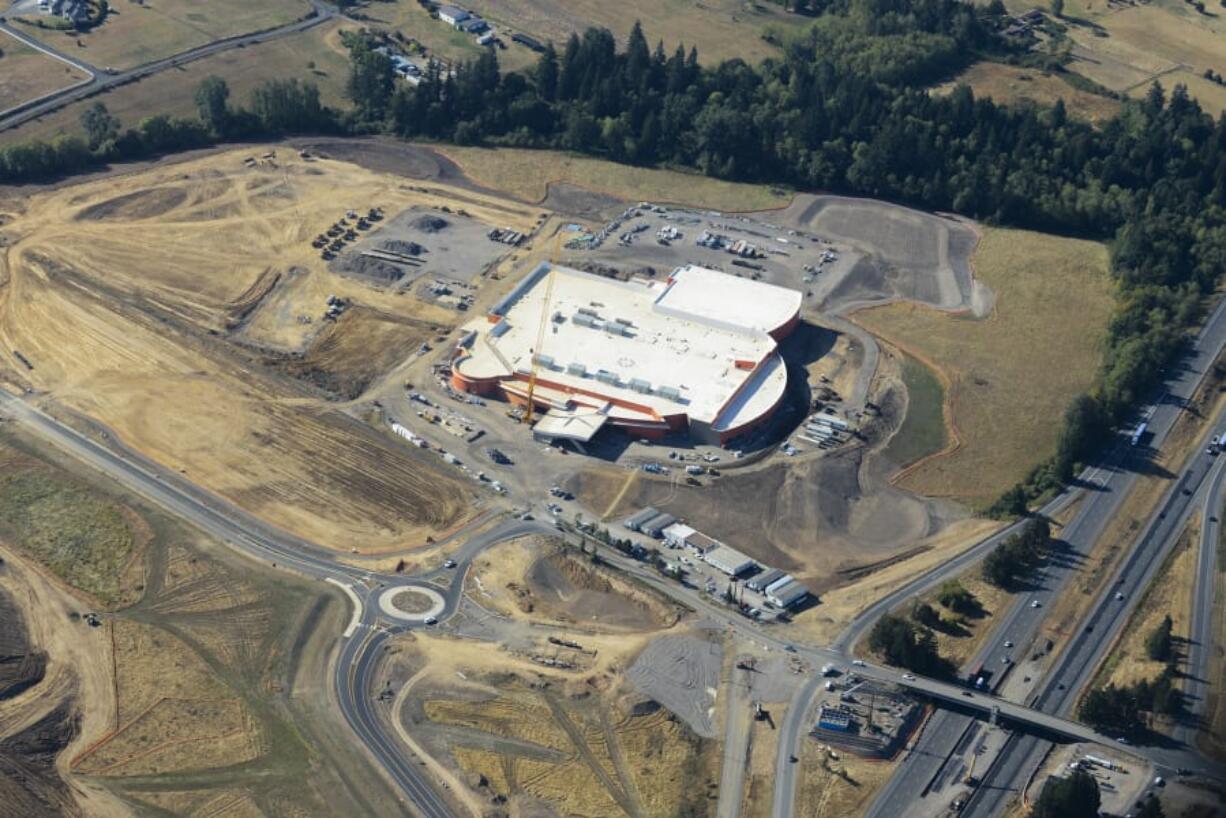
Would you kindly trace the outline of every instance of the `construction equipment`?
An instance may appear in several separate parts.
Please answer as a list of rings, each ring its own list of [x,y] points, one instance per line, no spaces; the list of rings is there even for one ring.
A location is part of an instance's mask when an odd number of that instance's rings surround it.
[[[556,234],[541,312],[536,343],[531,351],[525,422],[531,428],[535,409],[534,400],[535,389],[539,368],[539,362],[549,320],[549,311],[555,279],[555,266],[559,253],[562,234],[560,229]]]

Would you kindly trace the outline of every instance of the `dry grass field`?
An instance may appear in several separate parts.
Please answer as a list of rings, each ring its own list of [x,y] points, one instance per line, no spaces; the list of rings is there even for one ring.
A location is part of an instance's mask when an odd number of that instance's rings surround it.
[[[485,781],[482,793],[522,803],[525,798],[542,800],[562,815],[591,818],[631,815],[669,817],[681,814],[703,814],[706,793],[697,780],[712,773],[710,743],[699,740],[664,709],[637,714],[605,695],[570,696],[549,686],[503,675],[494,687],[481,688],[471,683],[457,687],[458,698],[432,698],[424,701],[424,712],[432,727],[448,737],[454,758],[469,780]],[[463,732],[447,731],[448,726],[463,728]]]
[[[1226,695],[1222,694],[1221,685],[1211,685],[1205,702],[1204,715],[1208,729],[1201,732],[1198,737],[1198,745],[1204,752],[1219,760],[1226,760]],[[1217,569],[1211,632],[1216,646],[1226,644],[1226,537],[1217,542]],[[1219,649],[1210,655],[1209,678],[1218,679],[1226,678],[1226,651]]]
[[[14,38],[0,35],[0,112],[26,101],[86,79],[84,72],[44,55]]]
[[[579,33],[591,26],[608,27],[622,43],[636,20],[641,21],[648,41],[653,46],[661,39],[668,54],[679,44],[696,47],[701,63],[712,64],[737,57],[751,64],[778,54],[778,48],[762,38],[771,29],[798,29],[806,24],[806,17],[787,14],[773,4],[746,3],[741,0],[707,0],[699,4],[685,0],[633,0],[612,4],[595,0],[474,0],[468,6],[497,22],[508,25],[542,40],[553,40],[559,51],[571,33]]]
[[[981,62],[973,65],[952,80],[933,89],[935,94],[947,94],[958,84],[969,85],[977,97],[989,97],[1001,104],[1032,103],[1043,106],[1053,105],[1057,99],[1063,99],[1069,113],[1093,123],[1099,123],[1116,115],[1122,107],[1118,100],[1080,90],[1065,82],[1058,75],[999,63]]]
[[[980,612],[973,615],[959,615],[939,605],[935,591],[924,596],[923,600],[932,605],[946,621],[953,621],[958,624],[953,628],[934,631],[940,654],[953,662],[955,666],[961,666],[973,656],[991,634],[995,614],[1003,610],[1013,603],[1014,595],[982,580],[980,570],[977,566],[957,578],[960,585],[974,595],[980,607]],[[910,612],[909,603],[903,612]]]
[[[798,777],[796,798],[798,807],[797,812],[807,818],[840,818],[862,814],[874,796],[893,773],[897,765],[893,762],[861,759],[853,755],[839,752],[833,753],[813,739],[806,739],[803,743],[798,764],[802,772]]]
[[[1107,252],[1101,244],[1021,231],[985,228],[973,259],[977,277],[996,293],[995,310],[980,322],[964,315],[942,313],[913,304],[898,303],[856,312],[855,320],[887,341],[942,369],[951,384],[945,411],[961,445],[949,454],[932,458],[905,475],[898,485],[922,495],[956,498],[977,507],[988,504],[1025,475],[1031,466],[1054,448],[1060,418],[1070,400],[1091,384],[1101,359],[1100,341],[1113,306],[1112,287],[1107,274]]]
[[[245,167],[246,152],[223,153],[142,173],[97,180],[9,202],[0,291],[0,373],[109,426],[119,440],[277,525],[332,548],[368,552],[414,545],[453,528],[474,513],[474,488],[433,457],[397,443],[343,414],[307,384],[311,377],[290,378],[250,350],[264,340],[258,327],[289,326],[300,332],[306,364],[326,371],[358,356],[363,345],[385,340],[384,324],[409,331],[397,348],[409,348],[443,313],[415,299],[328,272],[308,242],[349,208],[384,207],[390,216],[411,204],[435,206],[448,200],[446,190],[413,191],[400,180],[329,160],[304,161],[284,150],[277,162]],[[333,293],[371,311],[330,329],[312,346],[323,320],[324,293]],[[260,319],[268,284],[291,274],[302,283],[276,308],[277,317]],[[499,224],[516,223],[505,209],[485,211],[480,197],[464,194],[472,216]],[[35,367],[29,372],[11,352],[18,349]],[[283,350],[284,334],[273,332],[272,347]],[[362,384],[380,374],[369,368],[358,375]],[[520,229],[528,229],[534,216],[525,213]],[[224,342],[233,335],[241,348]]]
[[[790,195],[775,192],[764,186],[721,181],[696,174],[637,167],[550,151],[440,146],[439,151],[455,162],[474,180],[487,187],[506,192],[523,200],[535,202],[544,201],[551,182],[563,182],[631,201],[674,202],[728,211],[748,211],[784,207],[790,200]]]
[[[1158,676],[1165,666],[1164,662],[1151,660],[1145,646],[1147,638],[1169,613],[1172,619],[1172,633],[1177,643],[1188,636],[1194,573],[1197,559],[1195,544],[1199,542],[1200,520],[1193,520],[1183,534],[1176,549],[1164,564],[1131,617],[1120,638],[1099,670],[1095,687],[1110,684],[1123,686]]]
[[[72,104],[12,129],[0,132],[0,145],[36,139],[49,139],[61,133],[80,134],[80,114],[96,101],[102,101],[125,127],[136,126],[144,117],[163,113],[179,116],[195,116],[194,90],[201,81],[211,75],[219,76],[229,83],[232,104],[247,104],[252,89],[269,79],[296,77],[319,86],[324,104],[336,107],[348,105],[343,95],[348,70],[348,58],[338,38],[342,28],[355,28],[356,24],[331,22],[291,36],[228,51],[118,87],[94,98]]]
[[[1226,88],[1201,79],[1206,68],[1221,72],[1226,66],[1226,18],[1215,3],[1206,3],[1207,13],[1201,14],[1183,0],[1154,0],[1148,3],[1128,0],[1069,0],[1065,4],[1065,20],[1074,58],[1068,67],[1110,89],[1136,97],[1144,95],[1153,80],[1159,80],[1168,91],[1177,83],[1184,83],[1205,109],[1216,115],[1226,108]],[[1015,14],[1035,6],[1025,0],[1010,0],[1005,4]]]
[[[271,28],[291,22],[307,14],[311,7],[303,0],[263,0],[253,3],[240,0],[211,0],[207,4],[188,0],[127,0],[110,4],[110,12],[103,24],[88,32],[59,32],[26,25],[24,30],[55,48],[70,51],[85,61],[99,68],[126,69],[185,51],[218,39]],[[20,24],[25,18],[18,16],[15,20]]]

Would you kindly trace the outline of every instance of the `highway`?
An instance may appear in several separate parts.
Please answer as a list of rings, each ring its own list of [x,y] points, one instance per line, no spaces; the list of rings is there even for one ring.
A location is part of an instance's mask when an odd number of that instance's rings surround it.
[[[1039,510],[1047,516],[1066,508],[1073,499],[1081,497],[1081,504],[1060,536],[1066,547],[1044,566],[1033,593],[1023,596],[998,620],[992,636],[968,666],[982,663],[999,668],[1005,640],[1013,642],[1018,652],[1028,649],[1036,637],[1052,600],[1062,593],[1131,490],[1138,477],[1136,451],[1123,441],[1107,450],[1101,462],[1085,470],[1074,484]],[[930,718],[915,746],[870,807],[869,818],[885,818],[902,814],[929,793],[929,788],[975,717],[943,708]],[[1170,373],[1163,395],[1151,408],[1148,423],[1151,436],[1147,448],[1157,452],[1185,405],[1226,343],[1226,302],[1221,302],[1209,317],[1184,360]],[[1020,521],[985,539],[971,549],[880,600],[857,616],[831,646],[845,657],[881,615],[972,566],[1021,525]],[[773,818],[791,818],[795,799],[795,765],[790,763],[807,731],[811,706],[822,685],[816,677],[805,684],[792,700],[782,724],[776,766]],[[1204,456],[1195,456],[1185,479],[1203,480]],[[1012,756],[1012,748],[1001,755]]]
[[[1081,685],[1088,679],[1119,628],[1172,541],[1191,508],[1195,491],[1206,478],[1214,459],[1197,452],[1162,502],[1159,510],[1087,617],[1085,626],[1062,652],[1062,659],[1041,683],[1041,692],[1033,701],[1040,710],[1066,715]],[[989,641],[968,665],[984,663],[986,667],[1001,668],[1000,658],[1009,653],[1001,647],[1006,640],[1015,643],[1017,652],[1029,652],[1046,616],[1049,602],[1065,591],[1140,476],[1133,449],[1122,442],[1108,453],[1105,464],[1082,476],[1084,501],[1060,536],[1065,547],[1050,559],[1035,579],[1036,591],[1019,599],[997,624]],[[930,788],[973,719],[951,711],[936,712],[900,769],[878,795],[867,815],[873,818],[895,814],[903,806],[930,795]],[[1158,450],[1183,408],[1226,342],[1226,306],[1223,302],[1211,315],[1187,358],[1168,380],[1165,396],[1154,406],[1149,421],[1151,450]],[[1048,746],[1031,735],[1011,740],[982,779],[984,783],[964,812],[970,815],[997,815]],[[1215,433],[1224,428],[1220,417],[1215,424]],[[1125,600],[1115,600],[1116,592],[1124,594]],[[1033,599],[1042,607],[1030,607]]]
[[[126,70],[112,73],[103,68],[96,67],[42,43],[0,17],[0,30],[13,37],[55,58],[68,63],[90,75],[88,80],[19,104],[0,113],[0,131],[11,129],[77,101],[144,78],[169,68],[178,67],[232,49],[248,46],[307,30],[330,20],[338,14],[336,7],[319,0],[308,0],[312,10],[303,18],[273,29],[238,35],[214,41],[165,58],[157,60]]]

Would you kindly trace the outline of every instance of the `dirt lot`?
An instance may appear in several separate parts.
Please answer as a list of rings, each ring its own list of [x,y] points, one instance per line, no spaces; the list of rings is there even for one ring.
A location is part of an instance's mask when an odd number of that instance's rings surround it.
[[[951,387],[947,393],[946,417],[960,445],[946,455],[933,458],[906,473],[897,485],[923,495],[953,497],[975,506],[988,505],[1054,447],[1059,419],[1070,399],[1090,384],[1101,360],[1100,340],[1112,308],[1112,290],[1106,271],[1106,249],[1100,244],[1017,231],[986,228],[973,258],[976,274],[996,295],[995,307],[986,319],[975,321],[964,315],[938,313],[916,305],[903,303],[856,312],[856,322],[943,371]]]
[[[451,767],[435,771],[453,782],[468,803],[488,814],[495,799],[505,799],[515,815],[644,816],[708,815],[714,808],[710,794],[718,777],[717,744],[699,738],[664,709],[628,689],[617,675],[602,674],[579,682],[544,672],[488,669],[488,659],[456,659],[454,649],[463,645],[448,641],[418,639],[398,644],[390,671],[396,711],[405,739]]]
[[[482,606],[506,616],[541,623],[581,625],[585,630],[640,631],[668,628],[678,620],[678,611],[665,601],[619,577],[616,572],[593,566],[552,542],[531,537],[507,542],[486,551],[474,562],[471,578],[472,590]]]
[[[57,32],[26,25],[23,30],[56,48],[73,51],[80,58],[99,68],[127,69],[226,37],[275,27],[295,20],[310,11],[308,4],[299,0],[268,0],[258,3],[245,3],[238,0],[213,0],[205,6],[188,0],[144,0],[140,3],[113,3],[103,24],[88,32]],[[41,15],[34,12],[13,18],[19,22],[38,19]]]
[[[894,772],[896,762],[861,759],[853,755],[834,751],[808,737],[802,744],[798,765],[803,772],[798,776],[796,795],[799,813],[814,818],[830,818],[859,815],[868,805],[875,794]]]
[[[5,110],[26,101],[86,79],[86,75],[81,71],[47,56],[13,38],[0,35],[0,110]]]
[[[247,151],[225,152],[132,175],[107,177],[10,201],[0,296],[0,332],[6,352],[0,360],[9,380],[46,392],[48,399],[106,424],[121,442],[209,487],[261,517],[324,545],[369,551],[417,545],[458,525],[473,513],[473,489],[444,469],[437,459],[395,442],[328,406],[329,393],[314,390],[312,381],[351,397],[397,359],[453,313],[328,272],[309,241],[351,207],[381,206],[391,215],[410,205],[446,201],[444,188],[411,188],[398,179],[329,160],[302,160],[283,149],[279,160],[246,166]],[[504,205],[458,190],[474,218],[512,219]],[[354,304],[355,316],[330,328],[323,315],[328,293]],[[266,351],[303,349],[295,379],[283,375],[280,359],[268,360]],[[28,370],[10,350],[19,350],[35,368]],[[364,359],[352,372],[338,373],[357,358]]]
[[[1063,80],[1060,75],[996,63],[984,62],[975,64],[952,80],[935,88],[934,94],[948,94],[958,83],[971,86],[977,98],[990,97],[998,103],[1009,104],[1028,102],[1043,106],[1053,105],[1057,99],[1063,99],[1070,115],[1082,118],[1092,123],[1100,123],[1116,115],[1122,107],[1118,100],[1078,89]]]

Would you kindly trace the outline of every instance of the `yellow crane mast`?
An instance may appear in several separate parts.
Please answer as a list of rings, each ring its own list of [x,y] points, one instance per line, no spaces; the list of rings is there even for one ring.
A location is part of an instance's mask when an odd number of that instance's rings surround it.
[[[531,426],[535,409],[534,400],[534,394],[539,368],[539,360],[546,334],[546,330],[550,319],[550,307],[555,278],[555,271],[554,266],[559,255],[562,234],[560,228],[555,239],[541,312],[536,342],[530,353],[530,368],[527,395],[527,405],[525,423]]]

